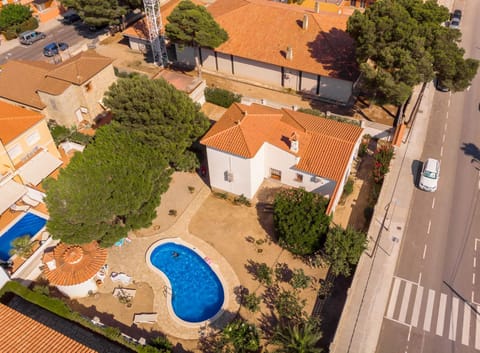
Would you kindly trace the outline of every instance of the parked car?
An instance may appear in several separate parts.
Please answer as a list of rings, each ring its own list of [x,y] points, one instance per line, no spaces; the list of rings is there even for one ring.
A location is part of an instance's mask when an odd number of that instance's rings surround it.
[[[28,45],[30,45],[39,40],[46,38],[46,36],[44,33],[37,31],[26,31],[21,33],[20,33],[18,37],[21,44]]]
[[[436,78],[435,81],[435,85],[436,89],[442,92],[449,92],[450,90],[451,89],[444,85],[444,84],[440,79]]]
[[[81,20],[81,18],[78,14],[74,13],[72,13],[65,15],[63,18],[63,23],[68,25],[73,24]]]
[[[451,19],[449,27],[451,28],[458,29],[460,26],[460,19],[456,18],[452,18],[452,21]]]
[[[421,173],[419,183],[419,188],[425,191],[432,192],[436,191],[440,172],[440,162],[437,160],[432,158],[428,158],[423,164],[422,172]]]
[[[43,52],[44,56],[49,57],[55,56],[55,55],[59,54],[59,51],[63,51],[67,49],[69,47],[67,43],[61,42],[60,43],[52,42],[43,48]]]
[[[452,19],[456,18],[460,21],[462,17],[462,11],[458,9],[455,9],[451,17]]]

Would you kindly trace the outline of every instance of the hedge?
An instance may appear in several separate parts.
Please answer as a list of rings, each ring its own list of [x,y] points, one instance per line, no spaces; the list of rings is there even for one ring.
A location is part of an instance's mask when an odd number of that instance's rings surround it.
[[[240,103],[242,96],[221,88],[211,88],[207,87],[205,90],[205,98],[207,102],[221,106],[225,108],[229,108],[234,102]]]

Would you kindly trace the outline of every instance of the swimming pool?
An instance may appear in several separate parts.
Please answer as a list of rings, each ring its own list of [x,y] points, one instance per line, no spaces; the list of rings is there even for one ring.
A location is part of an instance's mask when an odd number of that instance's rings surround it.
[[[13,240],[24,235],[28,235],[32,237],[40,231],[44,226],[47,220],[32,213],[27,213],[9,229],[4,233],[0,235],[0,260],[7,261],[10,257],[9,252],[12,248],[11,243]]]
[[[209,319],[216,315],[222,307],[224,300],[224,289],[218,277],[207,262],[194,251],[187,247],[176,243],[168,242],[157,246],[152,252],[150,256],[150,260],[153,265],[165,274],[169,281],[172,291],[172,305],[174,313],[182,320],[192,323],[198,323]]]

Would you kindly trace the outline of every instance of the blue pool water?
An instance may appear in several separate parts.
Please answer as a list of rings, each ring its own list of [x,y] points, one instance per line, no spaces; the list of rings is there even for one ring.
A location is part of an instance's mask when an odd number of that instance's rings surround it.
[[[224,302],[224,289],[219,279],[207,263],[195,252],[185,246],[170,242],[159,245],[152,252],[150,257],[151,263],[168,277],[172,290],[172,306],[175,313],[182,320],[193,323],[201,322],[209,319],[219,312]]]
[[[27,213],[17,222],[9,229],[4,233],[0,235],[0,259],[5,261],[10,258],[9,252],[12,248],[11,243],[14,239],[27,234],[32,237],[40,231],[44,226],[47,220],[31,213]]]

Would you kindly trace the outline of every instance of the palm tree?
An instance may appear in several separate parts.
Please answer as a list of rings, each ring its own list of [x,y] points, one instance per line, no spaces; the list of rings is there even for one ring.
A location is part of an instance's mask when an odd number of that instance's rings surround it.
[[[16,255],[23,258],[27,258],[28,257],[32,254],[33,250],[33,242],[29,241],[31,240],[29,234],[18,237],[11,242],[12,248],[9,252],[10,257],[11,256]]]
[[[277,344],[281,346],[276,352],[281,353],[321,353],[323,349],[315,347],[322,337],[322,333],[319,331],[318,326],[309,321],[307,321],[299,324],[289,325],[279,329],[273,341]]]

